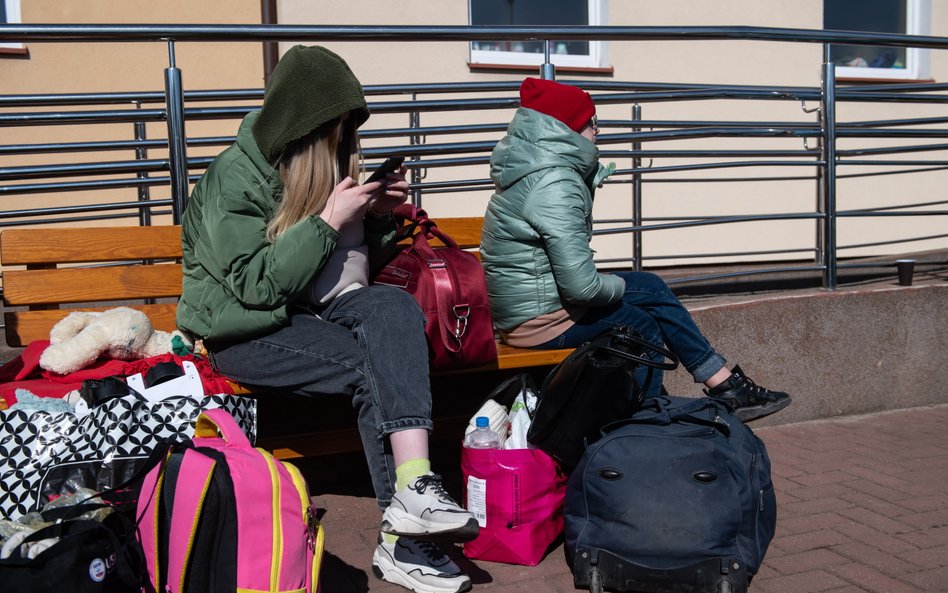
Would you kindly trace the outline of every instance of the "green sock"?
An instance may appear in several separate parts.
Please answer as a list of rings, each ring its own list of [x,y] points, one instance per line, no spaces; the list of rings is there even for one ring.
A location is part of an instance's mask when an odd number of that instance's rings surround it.
[[[385,544],[392,544],[398,540],[399,536],[383,532],[381,532],[382,538]]]
[[[396,491],[400,490],[419,476],[427,474],[431,472],[430,460],[425,458],[418,458],[409,460],[397,466],[395,470],[396,476],[396,482],[395,487]]]

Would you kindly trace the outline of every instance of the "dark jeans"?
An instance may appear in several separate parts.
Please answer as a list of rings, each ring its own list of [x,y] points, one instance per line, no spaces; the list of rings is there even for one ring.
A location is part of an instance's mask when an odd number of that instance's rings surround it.
[[[688,312],[662,279],[654,274],[646,272],[618,272],[627,284],[621,301],[608,306],[591,308],[582,316],[578,322],[558,337],[537,347],[545,349],[575,347],[618,324],[636,328],[648,342],[666,347],[679,357],[682,364],[694,378],[695,382],[702,383],[712,376],[725,365],[726,360],[713,349]],[[646,396],[654,396],[660,393],[662,381],[662,371],[655,368]],[[636,378],[640,384],[645,380],[647,369],[641,366],[636,371]]]
[[[242,384],[314,397],[343,394],[351,397],[358,416],[358,426],[377,499],[381,508],[387,506],[394,491],[395,474],[388,435],[397,431],[416,428],[431,430],[431,397],[428,370],[428,356],[424,330],[424,316],[414,299],[401,289],[385,286],[371,286],[340,295],[316,315],[302,309],[291,316],[289,325],[264,336],[237,343],[208,345],[215,365],[221,373]]]

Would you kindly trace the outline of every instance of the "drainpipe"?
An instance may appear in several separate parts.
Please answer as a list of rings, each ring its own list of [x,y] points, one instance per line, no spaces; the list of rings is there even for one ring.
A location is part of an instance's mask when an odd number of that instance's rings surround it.
[[[264,86],[268,83],[270,78],[279,58],[279,48],[277,42],[269,41],[263,43],[263,60]],[[271,25],[278,24],[277,19],[277,11],[276,0],[261,0],[261,20],[263,25]]]

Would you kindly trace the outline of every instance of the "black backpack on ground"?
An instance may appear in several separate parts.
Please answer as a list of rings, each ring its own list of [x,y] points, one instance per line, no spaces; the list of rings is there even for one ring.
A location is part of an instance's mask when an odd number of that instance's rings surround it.
[[[603,437],[588,449],[569,479],[565,503],[565,548],[577,587],[588,587],[592,593],[632,591],[654,593],[743,593],[761,564],[776,526],[776,501],[770,474],[770,462],[763,442],[716,399],[664,397],[649,398],[632,418],[606,426]]]
[[[614,421],[630,417],[640,406],[651,381],[653,369],[672,370],[678,366],[678,358],[663,346],[648,343],[634,327],[617,326],[580,345],[547,375],[540,388],[538,402],[527,436],[528,442],[558,460],[564,468],[571,469],[578,463],[586,447],[600,438],[602,427]],[[639,385],[634,373],[639,366],[648,369],[644,385]]]

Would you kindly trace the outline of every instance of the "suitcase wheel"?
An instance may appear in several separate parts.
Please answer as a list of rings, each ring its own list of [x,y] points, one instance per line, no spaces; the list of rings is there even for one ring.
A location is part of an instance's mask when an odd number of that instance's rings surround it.
[[[603,584],[600,572],[597,568],[592,568],[589,573],[589,585],[590,593],[603,593]]]

